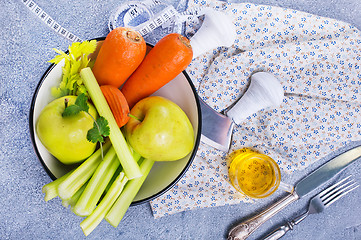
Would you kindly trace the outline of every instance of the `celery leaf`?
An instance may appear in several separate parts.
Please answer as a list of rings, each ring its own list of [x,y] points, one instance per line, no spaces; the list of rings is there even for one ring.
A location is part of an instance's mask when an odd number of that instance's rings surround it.
[[[63,74],[62,79],[59,85],[50,89],[53,96],[57,98],[68,95],[79,95],[83,93],[86,95],[88,95],[83,83],[80,79],[80,70],[86,67],[90,67],[93,65],[93,61],[88,58],[89,54],[93,53],[97,46],[97,40],[92,40],[88,41],[80,42],[75,42],[70,45],[68,49],[68,54],[58,49],[53,49],[58,55],[48,62],[52,63],[57,64],[63,60],[65,61],[64,65],[62,69]]]

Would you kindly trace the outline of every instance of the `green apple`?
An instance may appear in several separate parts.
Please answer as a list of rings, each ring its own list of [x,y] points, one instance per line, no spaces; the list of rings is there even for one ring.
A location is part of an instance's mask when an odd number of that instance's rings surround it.
[[[41,112],[37,120],[36,129],[38,137],[48,151],[61,162],[65,164],[71,164],[80,162],[90,156],[95,150],[97,144],[87,141],[87,131],[93,127],[93,120],[90,114],[96,119],[97,115],[97,111],[93,105],[89,103],[89,114],[82,111],[75,115],[63,117],[62,114],[67,104],[70,105],[74,104],[77,97],[75,96],[66,96],[54,100],[47,105]]]
[[[180,159],[186,156],[193,149],[194,143],[194,130],[187,116],[179,106],[173,102],[165,98],[157,96],[151,96],[141,100],[134,106],[130,112],[132,116],[124,128],[126,137],[129,143],[134,149],[138,153],[145,158],[157,161],[172,161]]]

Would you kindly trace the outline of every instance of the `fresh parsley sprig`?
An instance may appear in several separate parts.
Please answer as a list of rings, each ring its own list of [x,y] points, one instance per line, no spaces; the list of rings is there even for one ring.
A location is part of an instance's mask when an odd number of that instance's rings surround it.
[[[103,143],[104,141],[104,137],[105,137],[109,136],[110,132],[109,125],[108,127],[108,122],[104,117],[100,116],[95,122],[94,120],[94,124],[93,128],[88,131],[87,135],[87,139],[92,142],[94,143],[98,142]]]
[[[72,116],[76,115],[80,112],[83,111],[87,113],[94,119],[92,115],[88,113],[89,107],[87,103],[87,96],[86,98],[85,94],[80,94],[76,99],[74,104],[72,105],[67,105],[63,113],[62,114],[63,117]]]
[[[100,147],[102,148],[102,144],[101,143],[104,143],[104,138],[108,137],[110,133],[110,129],[108,125],[108,121],[103,117],[101,116],[96,119],[89,113],[89,107],[87,103],[87,99],[86,95],[83,93],[79,95],[78,95],[74,104],[72,105],[66,106],[66,107],[62,114],[63,117],[73,116],[76,115],[82,111],[86,112],[93,120],[94,121],[93,128],[89,129],[87,135],[87,140],[91,142],[95,143],[99,142],[100,143]],[[103,151],[102,154],[103,156]]]

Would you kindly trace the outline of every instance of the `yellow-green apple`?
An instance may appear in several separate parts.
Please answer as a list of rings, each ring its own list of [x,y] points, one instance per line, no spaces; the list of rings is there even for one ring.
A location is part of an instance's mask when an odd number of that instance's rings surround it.
[[[143,157],[156,161],[174,161],[182,158],[189,154],[193,147],[194,143],[194,131],[189,119],[182,109],[175,103],[165,98],[157,96],[151,96],[141,100],[132,108],[130,113],[132,117],[128,121],[124,128],[126,137],[130,145]]]
[[[71,164],[80,162],[90,156],[95,151],[96,143],[93,143],[87,140],[87,131],[92,128],[94,122],[90,114],[96,119],[97,112],[94,106],[88,102],[89,110],[88,109],[89,114],[83,111],[80,112],[75,115],[63,117],[62,115],[67,105],[75,104],[76,96],[66,96],[54,100],[44,107],[39,116],[37,121],[36,128],[37,134],[40,140],[48,151],[60,161],[65,164]]]

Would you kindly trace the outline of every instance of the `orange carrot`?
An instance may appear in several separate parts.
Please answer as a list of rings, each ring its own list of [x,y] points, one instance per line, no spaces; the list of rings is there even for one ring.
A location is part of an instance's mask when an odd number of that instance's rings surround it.
[[[189,40],[185,37],[177,33],[171,33],[162,38],[149,52],[146,56],[143,61],[125,83],[121,90],[127,100],[129,107],[131,108],[140,100],[152,94],[174,78],[184,70],[190,63],[193,56],[193,52]]]
[[[136,69],[144,58],[146,51],[146,44],[142,36],[137,32],[129,28],[123,27],[118,27],[110,32],[105,39],[100,49],[92,70],[100,86],[101,85],[112,85],[119,88]]]
[[[130,113],[129,107],[125,98],[121,91],[117,88],[113,86],[109,85],[101,85],[100,88],[112,112],[119,128],[125,125],[128,121],[130,117],[129,116],[129,111]]]

